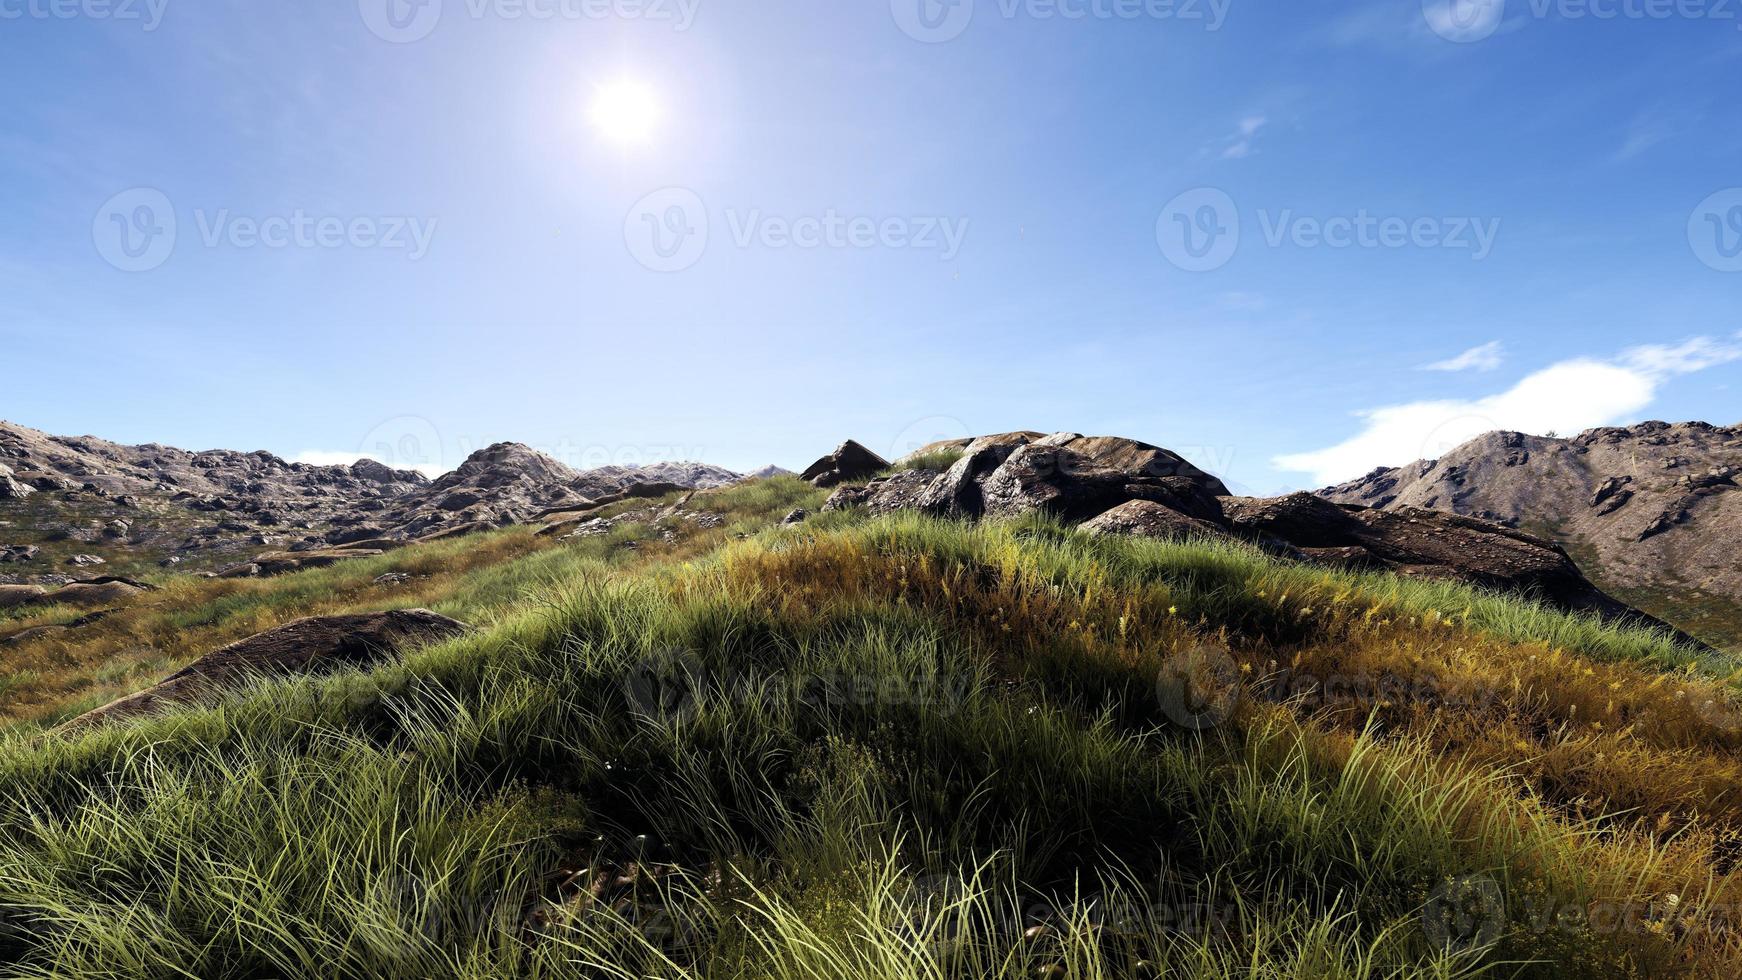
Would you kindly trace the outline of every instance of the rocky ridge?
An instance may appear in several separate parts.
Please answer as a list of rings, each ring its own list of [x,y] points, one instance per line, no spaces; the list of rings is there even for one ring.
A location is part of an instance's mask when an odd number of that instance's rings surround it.
[[[1597,428],[1569,438],[1502,432],[1488,433],[1438,458],[1375,471],[1360,479],[1318,492],[1327,500],[1393,512],[1415,510],[1447,512],[1523,529],[1565,547],[1600,586],[1635,606],[1673,621],[1719,646],[1742,647],[1742,426],[1723,427],[1697,422],[1675,424],[1653,421],[1630,426]]]
[[[1406,576],[1452,579],[1533,597],[1564,609],[1589,612],[1606,619],[1664,628],[1666,624],[1608,595],[1588,580],[1568,554],[1552,541],[1490,521],[1410,507],[1383,510],[1336,503],[1308,493],[1267,500],[1233,497],[1219,480],[1165,449],[1124,438],[1015,432],[925,447],[906,460],[908,467],[858,483],[842,483],[823,508],[861,507],[874,512],[914,510],[941,516],[999,518],[1039,512],[1082,526],[1089,533],[1171,537],[1227,537],[1252,541],[1285,558],[1353,569],[1383,570]],[[858,453],[838,451],[811,468],[818,486],[837,479],[843,461]],[[953,455],[955,460],[946,470],[922,463]]]
[[[159,445],[127,446],[91,437],[59,437],[0,421],[0,584],[55,586],[75,581],[79,568],[114,561],[140,568],[155,565],[235,576],[274,574],[375,554],[413,542],[523,523],[552,508],[578,508],[642,487],[705,488],[738,481],[738,474],[706,464],[679,462],[578,471],[521,444],[501,443],[475,453],[455,470],[434,480],[366,459],[349,466],[317,466],[288,462],[268,452],[188,451]]]

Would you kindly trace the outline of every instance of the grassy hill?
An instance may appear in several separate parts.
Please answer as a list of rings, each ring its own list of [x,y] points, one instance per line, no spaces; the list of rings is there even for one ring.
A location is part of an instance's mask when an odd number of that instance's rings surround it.
[[[728,518],[721,528],[621,525],[608,535],[564,544],[517,530],[418,547],[277,580],[177,581],[104,620],[0,649],[0,977],[652,977],[907,978],[1735,976],[1742,972],[1733,914],[1742,895],[1742,724],[1730,664],[1637,634],[1458,586],[1284,564],[1240,545],[1093,538],[1042,520],[976,525],[839,511],[777,528],[780,514],[820,503],[820,492],[788,477],[707,493],[692,501]],[[368,673],[266,684],[219,704],[68,739],[43,730],[229,641],[302,615],[425,605],[480,628]],[[0,635],[77,620],[67,609],[0,618]]]

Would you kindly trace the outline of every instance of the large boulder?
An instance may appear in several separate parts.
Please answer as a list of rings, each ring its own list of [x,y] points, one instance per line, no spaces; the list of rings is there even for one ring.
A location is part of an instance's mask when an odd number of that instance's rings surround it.
[[[801,478],[821,488],[833,487],[842,483],[866,480],[889,468],[889,463],[880,456],[853,440],[847,440],[832,453],[819,459],[801,474]]]
[[[1445,512],[1408,507],[1380,510],[1331,502],[1311,493],[1298,493],[1275,499],[1224,498],[1222,505],[1236,533],[1277,550],[1292,546],[1302,558],[1341,568],[1384,570],[1411,577],[1444,578],[1536,598],[1560,608],[1656,628],[1665,625],[1598,590],[1558,544],[1500,524]]]
[[[939,475],[935,471],[905,470],[886,477],[880,477],[863,486],[847,486],[837,489],[824,504],[823,511],[837,510],[850,506],[863,507],[873,513],[887,513],[907,509],[918,509],[919,502]]]
[[[1114,470],[1134,481],[1143,481],[1171,478],[1185,478],[1212,496],[1226,496],[1230,491],[1219,479],[1204,472],[1177,454],[1165,449],[1135,440],[1119,437],[1093,437],[1072,433],[1060,433],[1037,441],[1035,445],[1054,446],[1070,449],[1099,466]]]
[[[1226,529],[1217,524],[1189,516],[1162,504],[1146,500],[1132,500],[1082,524],[1081,530],[1095,536],[1117,535],[1164,539],[1209,538],[1224,538],[1228,536]]]
[[[377,664],[405,645],[446,639],[468,631],[467,625],[426,610],[416,609],[368,614],[303,619],[219,649],[146,690],[87,713],[62,726],[61,732],[77,732],[150,714],[167,707],[190,704],[223,692],[239,689],[258,677],[318,674]]]
[[[0,500],[22,500],[36,492],[34,488],[16,480],[10,474],[0,476]]]
[[[906,463],[926,457],[949,453],[971,455],[985,448],[1000,447],[1010,450],[1047,437],[1046,433],[1034,431],[1017,431],[976,437],[941,440],[923,446],[903,456],[897,461],[897,465]]]
[[[146,591],[140,584],[122,580],[111,579],[92,582],[71,583],[50,594],[48,598],[49,602],[81,609],[105,608],[124,602]]]
[[[984,513],[985,507],[982,485],[989,476],[1005,463],[1021,444],[1014,442],[992,442],[967,452],[944,473],[937,477],[917,500],[918,508],[937,515],[977,517]]]
[[[1067,447],[1030,444],[1018,448],[980,484],[980,490],[986,517],[1011,517],[1033,512],[1043,512],[1066,521],[1081,521],[1098,515],[1132,498],[1125,491],[1127,481],[1122,473],[1096,464]]]
[[[1351,510],[1312,493],[1300,492],[1269,499],[1225,497],[1221,502],[1225,514],[1235,530],[1244,536],[1262,542],[1280,542],[1300,548],[1334,548],[1358,545],[1363,526],[1352,514]]]
[[[0,584],[0,611],[44,602],[48,593],[42,587],[34,585],[8,585]]]

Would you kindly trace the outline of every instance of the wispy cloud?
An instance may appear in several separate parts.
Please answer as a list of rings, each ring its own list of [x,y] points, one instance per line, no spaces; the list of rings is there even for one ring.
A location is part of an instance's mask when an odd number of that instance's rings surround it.
[[[1223,159],[1243,159],[1251,153],[1256,136],[1266,125],[1268,121],[1267,117],[1261,114],[1246,116],[1240,121],[1237,132],[1228,142],[1221,155]]]
[[[1323,449],[1276,457],[1273,462],[1280,469],[1309,473],[1321,485],[1353,479],[1377,467],[1402,465],[1417,459],[1435,458],[1488,431],[1512,430],[1543,434],[1553,431],[1568,433],[1628,420],[1654,402],[1662,386],[1675,377],[1742,359],[1742,335],[1727,340],[1700,337],[1678,345],[1650,345],[1632,348],[1611,359],[1580,358],[1557,363],[1529,375],[1508,390],[1476,399],[1424,401],[1359,411],[1365,429],[1348,440]]]
[[[1504,347],[1501,341],[1493,341],[1468,350],[1454,357],[1422,366],[1423,370],[1444,372],[1483,371],[1492,371],[1497,369],[1504,363]]]
[[[1628,126],[1621,145],[1614,154],[1613,160],[1618,163],[1626,162],[1699,126],[1705,116],[1703,110],[1691,107],[1659,104],[1635,116]]]

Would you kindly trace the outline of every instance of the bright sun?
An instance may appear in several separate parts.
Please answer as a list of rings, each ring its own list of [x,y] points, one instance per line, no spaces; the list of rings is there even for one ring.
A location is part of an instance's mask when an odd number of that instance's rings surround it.
[[[621,80],[597,86],[589,111],[589,118],[600,134],[609,141],[623,146],[647,143],[657,131],[663,115],[663,110],[655,93],[645,85],[633,80]]]

